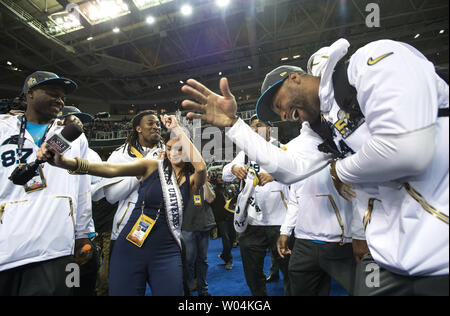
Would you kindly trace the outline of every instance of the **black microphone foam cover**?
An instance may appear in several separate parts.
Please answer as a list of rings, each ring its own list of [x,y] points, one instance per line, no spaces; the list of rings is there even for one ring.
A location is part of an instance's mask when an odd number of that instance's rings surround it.
[[[82,128],[78,125],[76,123],[72,123],[66,126],[65,126],[61,132],[61,134],[67,141],[71,142],[78,138],[83,132]]]

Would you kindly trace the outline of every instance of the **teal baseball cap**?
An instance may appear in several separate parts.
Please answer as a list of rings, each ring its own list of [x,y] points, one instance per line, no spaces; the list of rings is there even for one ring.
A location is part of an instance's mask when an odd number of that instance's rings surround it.
[[[273,70],[267,74],[261,88],[262,94],[257,103],[256,108],[256,113],[260,121],[265,122],[274,122],[281,121],[281,117],[272,110],[273,98],[280,88],[283,82],[288,78],[289,74],[296,72],[297,73],[304,74],[306,73],[302,68],[294,66],[288,65],[283,65]]]
[[[83,124],[91,121],[93,118],[90,114],[83,112],[80,111],[77,107],[73,106],[64,106],[61,112],[57,117],[61,119],[68,116],[73,115],[79,118]]]

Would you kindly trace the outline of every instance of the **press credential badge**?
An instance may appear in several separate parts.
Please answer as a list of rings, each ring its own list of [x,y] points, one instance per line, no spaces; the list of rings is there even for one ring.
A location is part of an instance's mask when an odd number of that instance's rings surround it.
[[[136,222],[131,231],[128,235],[126,239],[132,243],[141,248],[148,235],[152,229],[156,221],[147,216],[143,214],[141,214],[141,215]]]

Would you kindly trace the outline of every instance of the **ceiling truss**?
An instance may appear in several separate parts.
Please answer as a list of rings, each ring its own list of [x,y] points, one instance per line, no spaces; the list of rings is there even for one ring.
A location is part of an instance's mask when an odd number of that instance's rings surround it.
[[[225,14],[214,7],[213,0],[195,0],[195,18],[184,19],[169,6],[158,15],[154,27],[145,23],[144,14],[135,7],[132,1],[128,1],[131,13],[116,20],[122,31],[115,35],[111,30],[112,22],[91,26],[83,22],[85,29],[55,38],[41,34],[29,25],[30,19],[42,23],[49,12],[63,8],[67,1],[27,0],[15,1],[17,6],[30,10],[28,20],[21,20],[7,5],[7,0],[0,0],[0,62],[10,60],[23,71],[2,70],[0,74],[0,91],[3,96],[19,91],[25,76],[38,69],[53,71],[73,79],[79,83],[80,88],[72,100],[81,104],[107,104],[119,109],[133,104],[145,106],[154,104],[164,106],[178,103],[181,98],[180,82],[192,77],[202,81],[214,88],[218,88],[219,72],[228,77],[233,90],[238,94],[256,96],[266,72],[282,64],[281,57],[289,57],[288,63],[305,67],[308,57],[321,46],[327,46],[340,37],[348,38],[353,50],[371,41],[386,38],[408,42],[423,52],[441,69],[448,71],[448,0],[379,1],[381,28],[369,28],[365,25],[367,1],[359,0],[338,1],[334,0],[235,0]],[[299,59],[292,59],[293,55],[301,55]],[[445,34],[439,34],[440,30],[445,30]]]

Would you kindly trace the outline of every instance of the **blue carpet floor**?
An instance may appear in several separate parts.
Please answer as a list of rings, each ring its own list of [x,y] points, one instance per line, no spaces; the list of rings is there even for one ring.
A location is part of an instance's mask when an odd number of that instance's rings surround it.
[[[250,290],[249,290],[245,280],[239,247],[232,249],[233,261],[233,270],[225,270],[225,263],[217,257],[221,253],[222,247],[222,243],[220,238],[210,241],[208,253],[208,262],[209,266],[208,270],[207,279],[210,294],[213,296],[251,296]],[[280,271],[280,280],[272,283],[267,283],[267,292],[268,296],[283,296],[283,286],[282,275]],[[338,284],[332,280],[330,295],[333,296],[348,296],[347,292]],[[268,252],[265,259],[264,270],[267,276],[269,275],[270,265],[270,256]],[[151,295],[150,291],[148,288],[146,295]],[[194,292],[195,296],[198,293]]]
[[[251,296],[250,290],[249,290],[245,280],[239,247],[232,249],[233,261],[233,270],[225,270],[225,264],[218,256],[222,249],[222,243],[220,238],[214,240],[210,240],[208,255],[208,260],[209,266],[207,280],[209,287],[209,292],[214,296]],[[280,280],[276,282],[266,284],[268,296],[283,296],[283,286],[282,275],[280,271]],[[347,292],[336,282],[332,281],[330,296],[348,296]],[[269,276],[270,266],[270,255],[268,252],[265,258],[264,270],[266,275]]]
[[[209,266],[207,278],[210,293],[214,296],[252,296],[245,280],[239,246],[238,248],[233,248],[232,252],[233,258],[233,270],[225,270],[225,263],[217,256],[221,253],[222,247],[222,242],[220,238],[214,240],[210,240],[210,244],[208,254],[208,262]],[[280,278],[279,282],[267,283],[267,294],[270,296],[283,296],[283,282]],[[265,259],[264,271],[269,275],[270,265],[270,255],[268,254]],[[281,272],[279,277],[282,277]]]

